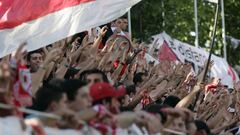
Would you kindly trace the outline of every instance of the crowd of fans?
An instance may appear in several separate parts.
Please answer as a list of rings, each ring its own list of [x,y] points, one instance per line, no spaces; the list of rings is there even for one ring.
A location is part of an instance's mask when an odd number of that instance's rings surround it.
[[[209,68],[204,67],[198,74],[194,73],[190,64],[171,61],[162,61],[158,64],[146,60],[145,55],[148,50],[147,45],[134,42],[126,31],[127,27],[127,19],[123,18],[119,18],[111,23],[97,29],[93,29],[89,32],[84,32],[31,52],[25,52],[24,47],[27,43],[23,43],[15,53],[1,58],[0,65],[0,127],[4,127],[5,120],[17,120],[21,125],[21,131],[30,130],[29,134],[40,135],[55,134],[49,133],[52,129],[61,131],[55,133],[60,134],[70,129],[77,133],[88,134],[117,135],[203,135],[223,134],[226,135],[236,134],[240,134],[240,82],[235,82],[233,90],[221,84],[221,80],[217,78],[206,78],[203,83],[204,70],[210,69],[214,62],[211,63]],[[16,127],[12,126],[7,135],[23,135],[20,132],[13,134]],[[0,135],[5,135],[6,131],[0,129]]]

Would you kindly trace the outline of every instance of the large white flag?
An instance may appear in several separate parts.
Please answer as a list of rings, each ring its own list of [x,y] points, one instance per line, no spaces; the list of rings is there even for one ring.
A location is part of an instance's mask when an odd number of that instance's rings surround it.
[[[34,50],[55,42],[62,39],[75,34],[106,23],[109,22],[126,13],[130,8],[141,0],[0,0],[0,57],[4,56],[14,51],[18,48],[19,44],[25,41],[28,43],[27,47],[28,51]]]

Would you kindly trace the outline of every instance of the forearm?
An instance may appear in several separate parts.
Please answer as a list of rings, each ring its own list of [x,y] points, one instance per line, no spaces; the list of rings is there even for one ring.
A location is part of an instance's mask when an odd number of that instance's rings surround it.
[[[110,55],[109,54],[105,54],[101,60],[100,61],[98,65],[98,68],[101,68],[99,69],[103,68],[104,65],[106,65],[110,57]]]
[[[102,40],[102,36],[99,36],[94,43],[91,49],[90,50],[90,54],[94,55],[95,54],[97,53],[98,49],[99,46]]]
[[[193,91],[191,92],[179,102],[176,106],[176,107],[183,108],[181,107],[185,108],[189,106],[193,100],[195,97],[196,99],[196,96],[200,89],[200,86],[195,86]]]
[[[86,109],[88,110],[84,110],[80,112],[79,111],[78,118],[84,121],[89,121],[95,118],[96,118],[96,117],[98,113],[95,111],[91,109]]]
[[[47,70],[47,67],[46,69],[48,62],[44,62],[40,68],[39,68],[37,72],[32,74],[32,93],[35,98],[35,95],[40,86],[42,81],[43,81],[45,74]]]
[[[229,127],[229,124],[225,125],[223,125],[219,127],[212,130],[211,131],[212,133],[217,134],[218,134],[222,131],[228,127]]]
[[[52,62],[48,65],[44,78],[44,80],[48,79],[48,78],[52,71],[55,65],[55,64],[56,63]]]
[[[223,109],[219,111],[216,116],[208,121],[207,122],[207,126],[208,124],[209,128],[213,129],[219,121],[223,116]]]
[[[58,70],[57,70],[55,74],[56,76],[56,78],[63,79],[67,71],[70,66],[71,65],[65,64],[61,64],[61,65]]]
[[[80,47],[72,54],[71,59],[72,63],[69,64],[75,64],[80,63],[81,57],[82,57],[84,53],[83,54],[84,50],[84,48],[87,46],[82,46],[84,47]]]
[[[160,84],[163,79],[164,81],[165,76],[159,76],[155,81],[154,79],[152,84],[155,85]]]
[[[94,62],[94,60],[89,60],[91,61],[85,61],[87,62],[85,66],[80,69],[82,70],[78,73],[82,73],[84,71],[89,69]]]
[[[127,106],[129,108],[133,109],[141,102],[142,96],[140,93],[138,96],[137,94]]]
[[[142,89],[145,89],[149,87],[156,78],[156,76],[152,76],[152,78],[150,78],[147,82],[143,84]]]
[[[204,119],[205,121],[208,116],[209,118],[210,113],[207,109],[206,111],[200,114],[197,115],[199,115],[198,118],[199,119],[204,121]]]

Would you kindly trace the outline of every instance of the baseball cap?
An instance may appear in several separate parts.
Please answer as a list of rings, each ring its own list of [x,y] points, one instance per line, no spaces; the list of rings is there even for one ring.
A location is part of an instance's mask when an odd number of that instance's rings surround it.
[[[108,97],[121,97],[125,95],[126,93],[126,91],[124,87],[120,87],[119,89],[115,89],[111,84],[104,82],[100,82],[102,83],[97,83],[91,86],[90,89],[90,94],[93,100],[93,101],[97,101]]]

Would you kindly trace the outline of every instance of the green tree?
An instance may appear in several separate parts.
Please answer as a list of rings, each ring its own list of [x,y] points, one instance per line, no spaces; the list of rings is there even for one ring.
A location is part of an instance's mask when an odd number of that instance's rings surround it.
[[[194,0],[178,0],[180,1],[172,0],[144,0],[139,3],[131,9],[132,17],[132,22],[133,36],[146,42],[153,35],[158,34],[163,31],[164,31],[173,37],[182,41],[194,45],[195,37],[191,36],[190,33],[191,31],[195,31],[194,16]],[[199,34],[199,42],[200,46],[209,50],[209,45],[211,37],[211,32],[213,27],[215,11],[215,5],[211,3],[204,2],[203,0],[198,0],[198,12]],[[237,8],[240,7],[240,1],[234,0],[225,0],[225,10],[226,34],[240,39],[240,10]],[[219,56],[223,56],[222,34],[222,30],[221,17],[219,13],[217,29],[216,42],[214,49],[214,53]],[[240,47],[234,50],[231,44],[231,42],[227,42],[228,62],[232,65],[240,65]],[[163,19],[162,13],[165,12],[165,16]],[[164,7],[162,6],[162,2],[164,3]],[[165,22],[165,26],[163,26],[163,22]]]

